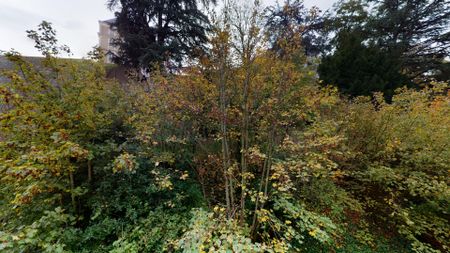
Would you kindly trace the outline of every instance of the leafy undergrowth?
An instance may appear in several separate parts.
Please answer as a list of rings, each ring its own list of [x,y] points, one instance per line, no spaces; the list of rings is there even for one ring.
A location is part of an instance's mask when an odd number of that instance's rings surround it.
[[[150,82],[131,82],[124,86],[106,78],[103,66],[97,59],[69,62],[48,55],[38,68],[12,53],[6,55],[17,68],[1,72],[9,81],[0,84],[0,248],[3,252],[356,252],[449,252],[449,200],[448,173],[450,169],[450,99],[447,83],[432,83],[422,89],[399,89],[390,103],[386,103],[382,94],[351,99],[342,96],[333,88],[322,88],[315,79],[315,74],[298,47],[283,43],[287,54],[279,54],[259,48],[237,65],[227,65],[230,55],[223,55],[225,48],[230,47],[229,25],[215,31],[211,56],[179,75],[154,72]],[[258,35],[253,29],[243,39]]]

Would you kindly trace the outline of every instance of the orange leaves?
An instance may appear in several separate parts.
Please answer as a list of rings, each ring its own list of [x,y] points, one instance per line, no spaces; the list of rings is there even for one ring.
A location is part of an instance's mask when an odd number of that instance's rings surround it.
[[[8,105],[13,103],[12,101],[19,98],[19,95],[14,93],[10,91],[11,90],[5,87],[1,86],[0,87],[0,98],[1,104]]]

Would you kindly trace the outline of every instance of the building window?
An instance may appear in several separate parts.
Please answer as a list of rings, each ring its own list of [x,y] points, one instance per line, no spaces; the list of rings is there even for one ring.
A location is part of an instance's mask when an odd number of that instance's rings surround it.
[[[107,63],[113,63],[113,55],[110,53],[109,53],[106,55],[107,59]]]

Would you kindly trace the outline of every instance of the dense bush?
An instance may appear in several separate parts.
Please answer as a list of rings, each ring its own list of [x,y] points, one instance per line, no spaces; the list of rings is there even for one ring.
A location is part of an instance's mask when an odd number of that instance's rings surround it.
[[[334,88],[321,88],[316,79],[314,69],[306,63],[298,38],[278,42],[281,54],[265,49],[265,36],[259,28],[261,15],[257,7],[229,9],[232,16],[216,20],[211,37],[210,53],[179,74],[155,73],[148,82],[121,84],[106,79],[102,64],[95,59],[76,61],[61,60],[48,53],[40,66],[33,66],[14,52],[6,55],[16,68],[2,72],[8,81],[0,84],[0,196],[0,249],[5,252],[386,252],[445,252],[449,250],[449,202],[448,174],[450,162],[450,100],[447,83],[433,83],[421,90],[403,88],[396,91],[391,103],[386,103],[382,94],[350,99],[340,96]]]

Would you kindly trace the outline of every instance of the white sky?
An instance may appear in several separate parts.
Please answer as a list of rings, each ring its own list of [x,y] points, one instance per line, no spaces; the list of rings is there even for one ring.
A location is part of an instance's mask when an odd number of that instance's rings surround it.
[[[71,49],[74,57],[80,58],[86,55],[94,46],[98,44],[98,20],[103,20],[113,18],[114,14],[105,7],[106,0],[0,0],[0,50],[7,50],[14,49],[24,55],[33,56],[39,55],[33,45],[32,41],[26,37],[25,30],[34,29],[43,20],[53,23],[53,27],[57,30],[57,36],[60,43],[68,45]],[[331,7],[335,0],[305,0],[306,6],[310,7],[315,5],[322,9],[326,9]],[[266,4],[273,4],[277,0],[262,0]]]

